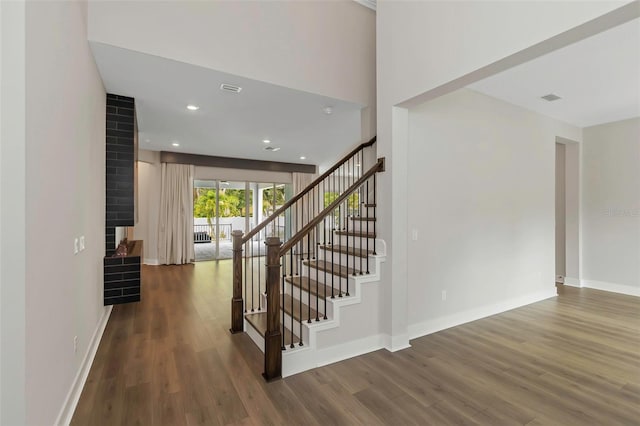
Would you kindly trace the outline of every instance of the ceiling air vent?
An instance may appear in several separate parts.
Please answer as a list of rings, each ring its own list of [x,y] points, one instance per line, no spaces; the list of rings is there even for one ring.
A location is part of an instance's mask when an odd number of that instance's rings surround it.
[[[223,83],[220,87],[221,90],[235,93],[239,93],[242,89],[241,87],[235,85]]]
[[[550,102],[555,101],[561,99],[561,97],[551,93],[552,94],[548,94],[541,97],[541,99],[543,99]]]
[[[276,152],[280,150],[280,148],[278,147],[266,146],[264,149],[264,150],[272,152]]]

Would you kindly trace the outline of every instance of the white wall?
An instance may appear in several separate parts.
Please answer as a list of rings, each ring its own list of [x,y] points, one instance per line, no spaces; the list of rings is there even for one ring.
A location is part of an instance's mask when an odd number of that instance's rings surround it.
[[[86,39],[86,2],[28,2],[26,8],[26,216],[25,232],[27,269],[26,278],[26,420],[28,424],[54,424],[89,347],[90,341],[106,310],[103,304],[102,260],[104,252],[105,178],[105,92]],[[86,249],[74,256],[73,250],[74,238],[82,236],[86,238]],[[78,351],[74,354],[74,336],[78,336]]]
[[[138,164],[138,207],[139,219],[134,228],[134,239],[139,240],[143,240],[144,262],[148,264],[157,264],[158,260],[158,255],[157,236],[160,200],[161,167],[159,162],[152,163],[139,161]]]
[[[454,2],[436,1],[412,2],[379,0],[377,6],[378,155],[387,157],[387,172],[381,174],[379,181],[380,207],[378,213],[381,237],[388,241],[389,259],[384,268],[382,300],[386,302],[381,311],[382,331],[397,337],[407,336],[407,317],[403,308],[407,306],[408,262],[407,241],[409,234],[406,221],[413,198],[409,198],[405,207],[393,202],[394,194],[402,193],[408,182],[407,159],[406,114],[392,107],[408,99],[430,91],[535,44],[541,42],[617,8],[627,2],[605,1],[567,1],[549,2],[527,1],[510,2],[466,1]],[[453,85],[442,88],[442,94],[462,87]],[[427,171],[413,173],[423,181]],[[394,306],[394,314],[384,306]]]
[[[412,336],[433,331],[443,318],[451,318],[452,323],[476,318],[478,310],[490,310],[539,300],[555,295],[555,174],[556,136],[579,140],[581,129],[554,120],[467,89],[463,89],[410,110],[409,117],[409,200],[408,228],[418,230],[419,240],[409,242],[409,323]],[[447,291],[446,300],[442,301],[442,291]]]
[[[375,133],[375,12],[350,0],[331,1],[282,1],[278,2],[250,1],[165,1],[152,3],[135,1],[92,1],[90,7],[90,40],[147,53],[304,91],[361,103],[370,107],[365,113],[365,140]]]
[[[582,275],[583,285],[631,294],[640,295],[640,118],[628,120],[586,128],[584,134],[582,157]]]
[[[0,425],[19,425],[25,422],[25,269],[26,256],[25,245],[25,133],[26,129],[25,118],[25,3],[17,2],[0,2],[0,52],[1,56],[0,75],[0,112],[0,273]]]

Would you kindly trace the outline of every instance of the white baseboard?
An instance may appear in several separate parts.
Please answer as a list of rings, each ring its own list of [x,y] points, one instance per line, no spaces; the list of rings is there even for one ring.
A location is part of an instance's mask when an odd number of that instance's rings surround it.
[[[640,287],[633,286],[615,283],[611,283],[607,282],[592,280],[583,280],[585,279],[581,280],[580,279],[581,287],[583,287],[605,291],[640,297]]]
[[[564,277],[564,283],[562,284],[575,287],[582,287],[581,283],[579,278],[569,277]]]
[[[282,376],[286,377],[315,368],[331,364],[348,359],[384,348],[386,335],[379,334],[321,349],[313,350],[309,347],[296,349],[291,351],[288,350],[283,352],[283,367]]]
[[[327,365],[375,351],[383,348],[383,335],[372,335],[374,336],[367,337],[326,348],[318,350],[318,367]]]
[[[160,264],[158,260],[159,259],[153,259],[145,258],[143,261],[144,264],[149,265],[158,265]]]
[[[385,335],[385,342],[384,346],[387,350],[391,352],[395,352],[401,350],[411,347],[409,340],[409,332],[398,335],[393,336],[389,335]]]
[[[104,312],[95,329],[84,357],[79,369],[77,372],[71,387],[68,392],[55,423],[57,425],[69,425],[71,421],[85,384],[98,348],[112,310],[112,306],[105,307]]]
[[[437,332],[446,329],[504,312],[556,296],[556,291],[555,287],[551,287],[550,289],[514,298],[497,303],[429,320],[415,324],[409,326],[409,337],[413,339]]]

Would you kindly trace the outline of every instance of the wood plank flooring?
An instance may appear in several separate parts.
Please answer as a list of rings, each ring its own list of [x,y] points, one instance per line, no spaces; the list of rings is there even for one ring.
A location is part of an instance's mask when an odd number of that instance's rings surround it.
[[[507,425],[640,425],[640,299],[587,289],[561,288],[559,297],[414,340],[410,349],[392,353],[382,350],[267,384],[261,377],[263,356],[245,334],[230,335],[231,261],[214,261],[185,266],[143,267],[142,303],[115,306],[72,421],[72,425],[356,425],[443,425],[456,424]]]

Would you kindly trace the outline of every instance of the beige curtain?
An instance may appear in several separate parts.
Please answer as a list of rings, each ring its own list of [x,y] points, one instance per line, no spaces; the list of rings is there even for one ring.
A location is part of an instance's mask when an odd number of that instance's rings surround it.
[[[161,167],[161,192],[158,237],[159,264],[185,264],[194,260],[193,225],[193,186],[194,166],[188,165],[163,163]]]
[[[304,214],[302,214],[302,209],[300,208],[296,209],[294,216],[294,230],[296,232],[308,223],[309,219],[313,219],[322,209],[322,204],[323,195],[318,192],[320,191],[314,191],[313,193],[309,193],[297,202],[299,203],[303,200],[304,208]],[[292,172],[292,184],[294,197],[308,187],[319,175],[316,174]]]
[[[292,172],[292,178],[293,194],[296,195],[306,188],[313,180],[317,178],[317,174],[304,173]]]

